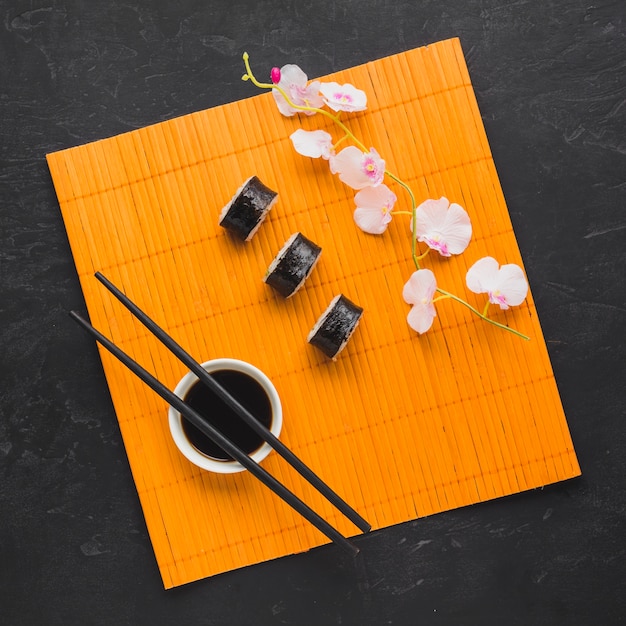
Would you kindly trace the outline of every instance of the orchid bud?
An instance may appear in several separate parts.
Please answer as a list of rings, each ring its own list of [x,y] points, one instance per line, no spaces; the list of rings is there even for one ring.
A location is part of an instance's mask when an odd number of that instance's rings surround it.
[[[274,84],[278,84],[280,82],[281,78],[281,72],[280,68],[276,67],[273,67],[270,74],[272,83]]]

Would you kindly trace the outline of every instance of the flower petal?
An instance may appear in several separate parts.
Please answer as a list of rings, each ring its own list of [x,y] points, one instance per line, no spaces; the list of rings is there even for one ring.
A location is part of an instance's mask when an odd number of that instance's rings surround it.
[[[369,234],[379,235],[385,232],[391,219],[391,215],[382,215],[380,209],[364,208],[356,208],[353,214],[354,221],[360,229]]]
[[[318,81],[312,81],[307,87],[297,90],[296,93],[292,93],[292,99],[295,104],[316,108],[321,108],[323,105],[323,99],[319,92],[320,82]],[[303,111],[307,115],[314,115],[315,111]]]
[[[280,80],[278,84],[291,98],[291,91],[295,88],[305,88],[308,80],[307,76],[296,64],[288,64],[280,68]],[[295,115],[299,111],[289,105],[283,95],[277,90],[273,88],[272,93],[278,108],[281,114],[288,117]]]
[[[431,302],[437,288],[435,275],[430,269],[422,269],[414,272],[404,286],[403,291],[403,299],[409,304],[415,304],[420,303],[424,304]]]
[[[485,293],[497,289],[499,264],[493,257],[485,257],[475,262],[469,269],[466,275],[466,283],[468,288],[475,293]]]
[[[369,152],[365,153],[355,146],[349,146],[340,151],[337,155],[331,157],[329,162],[331,173],[339,175],[340,180],[354,189],[358,190],[366,187],[379,185],[383,181],[385,170],[385,162],[380,157],[375,149],[371,148]]]
[[[452,203],[449,208],[446,214],[446,219],[443,228],[443,236],[447,244],[448,251],[452,254],[461,254],[468,247],[472,234],[472,225],[468,213],[458,204]]]
[[[499,272],[499,282],[498,289],[505,299],[507,305],[512,306],[517,306],[523,302],[527,295],[528,291],[528,283],[521,267],[515,264],[508,264],[501,266]]]
[[[298,112],[298,110],[291,107],[287,102],[281,93],[274,89],[273,88],[272,93],[278,109],[281,114],[288,117],[296,115]]]
[[[385,185],[382,184],[377,187],[367,187],[363,189],[356,194],[354,199],[357,207],[354,213],[354,220],[361,229],[370,234],[382,234],[386,229],[392,218],[391,211],[397,199],[396,195]]]
[[[413,305],[407,316],[407,322],[412,329],[421,334],[429,330],[437,313],[432,300],[436,290],[436,280],[432,271],[428,269],[422,269],[414,272],[404,286],[403,291],[403,297],[406,303]]]
[[[470,219],[466,211],[459,205],[454,203],[450,204],[447,198],[443,197],[438,200],[428,199],[418,206],[416,210],[416,226],[415,231],[418,241],[426,243],[430,248],[436,250],[443,256],[449,256],[462,253],[467,247],[471,238],[472,230]]]
[[[308,131],[299,129],[290,135],[291,140],[295,150],[301,155],[313,158],[317,158],[322,157],[327,159],[331,156],[333,142],[330,134],[322,130]]]
[[[407,323],[412,329],[421,334],[427,332],[431,327],[436,314],[436,310],[434,304],[431,303],[426,305],[417,304],[412,307],[407,316]]]
[[[449,205],[448,200],[442,196],[439,200],[427,199],[418,206],[416,210],[416,229],[415,231],[417,236],[422,236],[431,231],[442,228],[445,221],[445,215]]]
[[[308,81],[308,78],[305,72],[296,64],[287,64],[280,68],[280,72],[281,78],[279,83],[282,88],[287,90],[294,86],[305,87]]]
[[[335,111],[342,111],[353,112],[365,110],[367,107],[367,97],[364,91],[358,89],[349,83],[342,85],[334,82],[320,84],[320,91],[328,107]]]

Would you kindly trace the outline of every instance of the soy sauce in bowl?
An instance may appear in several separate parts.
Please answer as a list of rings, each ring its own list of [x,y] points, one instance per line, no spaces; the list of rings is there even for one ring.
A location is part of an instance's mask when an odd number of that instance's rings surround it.
[[[184,397],[185,402],[206,419],[219,431],[241,449],[249,455],[261,447],[263,440],[224,402],[200,381],[196,381]],[[224,369],[211,372],[211,376],[232,395],[259,421],[270,429],[272,418],[272,409],[270,399],[262,385],[246,373],[234,370]],[[217,461],[231,461],[232,457],[225,452],[192,424],[183,418],[182,428],[189,441],[200,453]]]

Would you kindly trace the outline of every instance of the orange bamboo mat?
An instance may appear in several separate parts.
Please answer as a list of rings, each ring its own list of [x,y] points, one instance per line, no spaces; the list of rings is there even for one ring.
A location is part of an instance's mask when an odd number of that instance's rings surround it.
[[[483,322],[450,300],[437,303],[438,316],[429,334],[419,337],[404,322],[409,308],[401,299],[402,286],[412,272],[407,219],[398,216],[381,238],[360,233],[352,219],[354,193],[329,173],[327,163],[296,155],[287,136],[298,127],[332,129],[322,117],[285,119],[278,113],[270,94],[264,94],[47,156],[92,323],[172,388],[186,371],[92,276],[97,269],[110,278],[199,360],[222,356],[244,359],[263,369],[274,381],[285,407],[284,442],[366,517],[375,529],[574,477],[580,473],[531,294],[521,307],[504,313],[492,306],[493,316],[532,337],[529,343]],[[434,270],[440,285],[482,308],[484,298],[465,291],[465,270],[487,253],[503,263],[522,263],[458,39],[449,40],[337,73],[331,79],[351,83],[368,92],[368,111],[343,117],[364,143],[375,147],[386,160],[388,168],[412,185],[418,201],[443,196],[465,207],[473,221],[474,237],[466,253],[448,261],[429,255],[424,264]],[[164,585],[170,587],[250,564],[307,550],[328,540],[250,475],[217,476],[198,470],[183,458],[169,437],[166,404],[109,355],[101,353],[104,368]],[[246,244],[234,241],[217,225],[219,212],[246,178],[254,174],[280,194],[279,201],[253,240]],[[290,301],[279,298],[261,281],[268,265],[290,234],[298,230],[323,247],[321,259],[305,286]],[[345,351],[332,363],[305,342],[307,333],[333,296],[341,292],[366,309],[360,325]],[[346,535],[359,533],[274,453],[263,465]],[[405,194],[391,181],[403,208],[409,208]]]

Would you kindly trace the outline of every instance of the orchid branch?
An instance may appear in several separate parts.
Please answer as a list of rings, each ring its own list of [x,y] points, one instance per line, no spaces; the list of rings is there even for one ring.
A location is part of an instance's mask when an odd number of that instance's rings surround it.
[[[290,116],[298,112],[321,115],[329,119],[344,132],[343,136],[333,144],[331,136],[324,131],[295,131],[290,137],[295,148],[300,154],[314,158],[322,157],[330,161],[331,171],[338,174],[341,181],[357,190],[355,220],[360,228],[371,234],[382,234],[394,215],[411,215],[411,254],[416,270],[404,287],[403,296],[406,302],[413,305],[407,319],[410,326],[419,333],[425,332],[431,327],[435,314],[434,302],[449,298],[464,306],[481,319],[526,340],[527,336],[487,316],[489,305],[496,302],[504,310],[525,300],[528,285],[520,267],[512,264],[500,267],[495,259],[485,257],[476,262],[467,272],[466,281],[469,289],[476,293],[488,293],[488,300],[482,312],[458,296],[438,287],[432,271],[421,267],[420,261],[426,257],[432,248],[447,257],[462,253],[469,243],[473,231],[466,211],[457,204],[449,203],[447,199],[427,200],[418,205],[411,187],[397,175],[387,169],[384,161],[373,148],[368,149],[339,118],[342,111],[360,111],[365,109],[366,94],[351,85],[309,83],[306,75],[295,64],[271,69],[272,84],[258,81],[251,70],[248,53],[244,51],[243,58],[246,71],[241,80],[250,81],[258,88],[272,90],[281,95],[284,103],[275,95],[281,113]],[[397,199],[394,193],[382,182],[385,175],[405,190],[410,199],[411,211],[391,210]],[[281,85],[283,72],[289,72],[289,80],[284,79],[299,102]],[[427,250],[420,255],[417,248],[417,240],[427,243]],[[348,139],[354,144],[336,153],[336,148]],[[333,114],[319,106],[312,106],[312,102],[327,105],[337,113]]]

